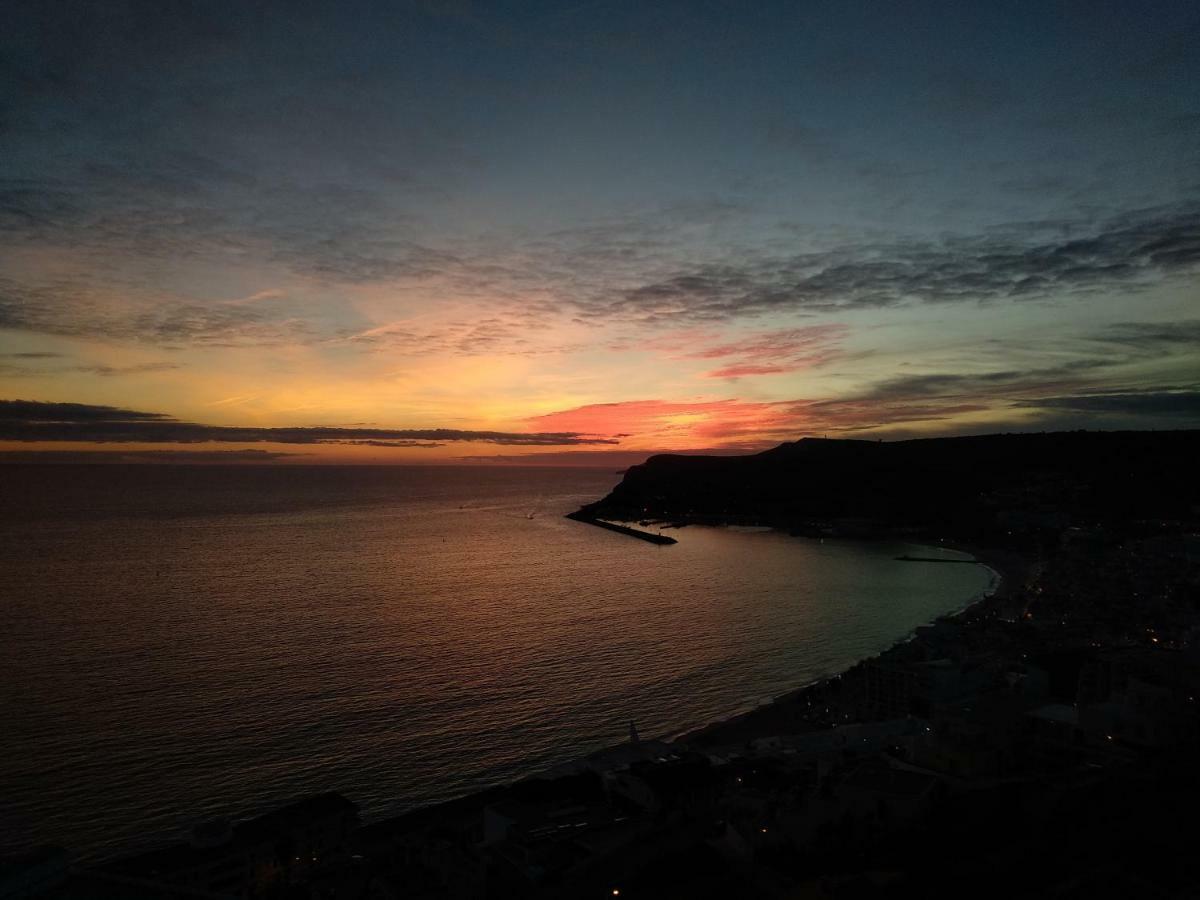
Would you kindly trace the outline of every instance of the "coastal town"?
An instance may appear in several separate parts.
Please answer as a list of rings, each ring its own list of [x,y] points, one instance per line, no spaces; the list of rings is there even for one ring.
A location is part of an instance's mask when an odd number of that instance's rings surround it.
[[[1192,520],[1127,521],[1122,527],[1033,525],[1004,547],[976,548],[976,557],[1001,575],[996,589],[959,614],[937,619],[882,654],[743,715],[671,741],[643,739],[631,723],[628,740],[539,777],[379,821],[361,822],[353,800],[333,793],[311,797],[240,823],[209,823],[175,844],[91,866],[75,866],[62,848],[43,848],[0,869],[0,897],[69,897],[505,898],[700,897],[824,898],[941,895],[969,882],[981,896],[1174,896],[1200,874],[1173,815],[1191,814],[1198,796],[1194,766],[1200,738],[1200,542]]]

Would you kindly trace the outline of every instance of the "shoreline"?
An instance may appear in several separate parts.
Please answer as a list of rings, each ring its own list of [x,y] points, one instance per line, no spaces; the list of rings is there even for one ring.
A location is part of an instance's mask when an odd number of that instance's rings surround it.
[[[742,744],[760,738],[822,730],[825,726],[804,722],[801,716],[808,708],[800,709],[801,701],[821,699],[840,693],[843,678],[863,664],[880,658],[914,638],[917,628],[933,624],[942,619],[952,619],[968,625],[980,617],[1002,613],[1020,587],[1025,583],[1034,564],[1034,560],[1006,549],[977,547],[959,543],[927,543],[919,546],[964,553],[973,557],[969,562],[982,566],[992,574],[992,584],[961,607],[919,624],[884,650],[855,661],[842,671],[822,676],[767,700],[759,705],[663,738],[665,742],[678,746],[705,749]]]

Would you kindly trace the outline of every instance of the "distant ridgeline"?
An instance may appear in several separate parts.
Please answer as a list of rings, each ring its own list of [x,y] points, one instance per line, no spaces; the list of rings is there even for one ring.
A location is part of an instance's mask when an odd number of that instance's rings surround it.
[[[963,537],[1020,536],[1059,531],[1069,525],[1129,524],[1148,519],[1188,520],[1200,514],[1200,430],[1156,432],[1078,432],[994,435],[885,442],[804,438],[752,456],[728,457],[658,455],[628,470],[622,482],[604,499],[584,507],[581,513],[607,519],[770,524],[806,533],[863,536],[908,532]]]

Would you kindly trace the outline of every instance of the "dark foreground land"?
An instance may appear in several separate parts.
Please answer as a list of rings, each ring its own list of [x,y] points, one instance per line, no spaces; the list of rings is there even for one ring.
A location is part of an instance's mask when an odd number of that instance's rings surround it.
[[[0,868],[0,897],[582,898],[1200,897],[1200,855],[1195,854],[1192,823],[1200,803],[1200,504],[1194,460],[1200,458],[1200,432],[1161,434],[1008,436],[894,444],[804,441],[741,460],[659,457],[631,470],[611,496],[585,510],[586,516],[629,521],[766,523],[810,534],[903,536],[965,548],[1003,576],[996,592],[958,615],[937,620],[887,652],[739,718],[704,728],[671,742],[630,740],[549,775],[363,826],[352,802],[335,794],[314,797],[231,828],[216,823],[184,842],[88,869],[71,869],[65,852],[46,848]]]

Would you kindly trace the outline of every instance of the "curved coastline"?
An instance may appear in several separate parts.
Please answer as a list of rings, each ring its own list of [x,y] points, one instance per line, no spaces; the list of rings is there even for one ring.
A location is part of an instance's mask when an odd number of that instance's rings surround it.
[[[894,648],[911,640],[917,634],[915,628],[882,651],[859,660],[840,672],[824,675],[757,705],[664,738],[665,742],[699,748],[711,748],[745,743],[758,738],[820,730],[820,726],[800,722],[800,705],[802,701],[838,693],[842,677],[864,663],[879,658]],[[933,619],[954,619],[966,624],[980,616],[1003,615],[1016,592],[1025,581],[1033,561],[1010,551],[957,544],[936,543],[917,546],[965,553],[973,557],[973,562],[991,572],[993,582],[983,591],[971,598],[960,608]],[[916,627],[933,623],[927,621]]]

